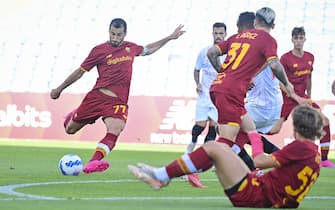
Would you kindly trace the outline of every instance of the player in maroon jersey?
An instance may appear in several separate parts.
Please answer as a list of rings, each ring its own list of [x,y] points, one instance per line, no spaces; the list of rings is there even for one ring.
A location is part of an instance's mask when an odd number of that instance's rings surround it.
[[[259,72],[265,63],[271,68],[275,76],[283,83],[288,95],[303,104],[303,100],[294,93],[292,86],[287,79],[283,66],[281,65],[277,56],[277,42],[269,33],[274,26],[275,13],[271,8],[265,7],[260,9],[256,12],[256,16],[254,22],[255,29],[248,29],[232,36],[226,41],[221,42],[208,50],[208,57],[212,64],[219,73],[217,77],[212,84],[210,92],[212,101],[216,106],[218,110],[218,132],[219,136],[218,141],[226,142],[229,141],[235,142],[237,134],[241,130],[247,133],[251,143],[255,140],[261,139],[260,135],[257,131],[254,123],[247,113],[244,104],[244,100],[249,84],[254,76]],[[219,63],[217,57],[223,54],[227,54],[225,61],[222,65]]]
[[[285,69],[288,78],[290,82],[294,85],[294,89],[297,94],[301,97],[308,99],[314,108],[320,109],[319,105],[311,100],[311,93],[312,75],[314,59],[314,55],[307,51],[303,50],[303,47],[306,40],[304,27],[294,27],[292,31],[292,42],[294,46],[293,49],[286,53],[281,56],[280,60]],[[328,156],[331,137],[329,122],[329,119],[325,115],[321,113],[324,120],[324,127],[325,135],[320,139],[320,143],[322,160],[320,164],[323,167],[335,168],[334,164],[328,160]],[[283,124],[287,119],[294,107],[295,107],[299,104],[295,101],[288,97],[283,92],[283,104],[281,113],[281,117],[278,121],[274,127],[277,128],[273,133],[274,134],[279,132]]]
[[[263,168],[273,168],[264,173],[258,173],[258,171],[251,171],[247,166],[233,151],[228,145],[219,142],[213,141],[208,142],[196,150],[173,161],[164,167],[156,168],[139,162],[137,166],[129,165],[128,168],[133,175],[140,180],[148,184],[155,189],[159,189],[167,185],[173,178],[196,172],[203,172],[215,165],[217,175],[220,182],[230,200],[234,206],[241,207],[254,207],[263,208],[267,207],[286,208],[297,208],[318,178],[320,170],[320,155],[318,151],[318,147],[313,141],[322,136],[323,121],[319,111],[308,105],[299,105],[293,112],[294,141],[281,149],[268,155],[263,152],[261,140],[252,143],[252,153],[256,167]]]
[[[156,42],[149,44],[144,47],[124,40],[127,33],[127,24],[122,18],[116,18],[111,21],[109,28],[109,41],[96,46],[91,51],[80,67],[67,77],[64,82],[50,92],[51,99],[57,99],[61,95],[62,91],[82,77],[84,73],[89,71],[97,66],[99,76],[93,89],[87,93],[80,106],[67,115],[64,124],[66,133],[70,134],[74,134],[87,124],[91,124],[101,117],[106,127],[107,131],[106,135],[97,145],[95,152],[88,163],[84,166],[83,170],[85,173],[100,172],[105,171],[109,166],[109,162],[103,160],[115,146],[118,137],[125,126],[128,112],[128,105],[127,105],[132,74],[132,66],[135,56],[142,56],[149,55],[155,52],[168,42],[179,38],[186,31],[183,31],[183,25],[179,25],[172,34]]]

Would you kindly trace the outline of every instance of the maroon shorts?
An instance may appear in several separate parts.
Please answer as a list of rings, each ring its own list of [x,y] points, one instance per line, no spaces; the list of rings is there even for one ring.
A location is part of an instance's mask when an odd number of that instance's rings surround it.
[[[241,116],[242,116],[246,114],[246,110],[244,106],[244,100],[239,100],[238,98],[228,94],[226,94],[219,92],[211,92],[210,94],[212,102],[216,107],[218,111],[218,123],[221,124],[236,123],[240,125],[241,125]]]
[[[128,112],[128,105],[123,102],[117,97],[109,96],[103,93],[96,89],[94,89],[87,94],[81,103],[76,112],[73,118],[73,121],[79,123],[92,123],[99,118],[102,117],[103,119],[107,117],[111,117],[123,120],[126,123]]]
[[[250,172],[242,181],[238,183],[238,184],[231,188],[227,190],[225,190],[226,195],[227,195],[234,206],[239,207],[246,207],[263,208],[267,208],[272,206],[271,202],[266,198],[263,188],[262,184],[258,181],[256,176],[255,173]]]
[[[286,121],[288,117],[292,111],[297,105],[298,107],[298,103],[294,100],[290,98],[284,97],[281,113],[281,117],[285,119]],[[320,106],[314,102],[312,102],[312,107],[317,108],[315,109],[320,109]],[[306,95],[305,98],[308,98]]]

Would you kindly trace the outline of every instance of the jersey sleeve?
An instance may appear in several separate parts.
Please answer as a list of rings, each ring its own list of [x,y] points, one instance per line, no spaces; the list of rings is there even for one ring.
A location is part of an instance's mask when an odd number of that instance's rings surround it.
[[[270,60],[272,58],[276,58],[278,57],[277,52],[277,43],[275,39],[268,34],[266,34],[267,36],[266,35],[264,42],[262,43],[265,43],[264,51],[264,55],[266,59],[266,60]]]
[[[313,67],[314,61],[314,55],[310,53],[309,52],[310,56],[311,68],[311,73],[314,69]]]
[[[229,44],[228,40],[225,41],[222,41],[218,43],[215,45],[220,52],[220,56],[221,55],[227,54],[229,49],[228,50]]]
[[[297,140],[296,140],[291,143],[287,145],[280,150],[276,151],[277,152],[272,153],[272,155],[279,164],[281,166],[288,164],[290,164],[295,161],[307,159],[310,155],[313,155],[313,153],[311,153],[310,148],[304,143],[300,142]]]
[[[89,71],[98,64],[100,59],[99,56],[98,50],[97,47],[94,47],[90,52],[88,56],[80,66],[83,70],[88,71]]]
[[[137,56],[141,55],[142,51],[143,53],[144,47],[143,46],[134,44],[135,54]]]
[[[280,58],[280,62],[283,66],[287,74],[288,66],[287,58],[286,54],[283,54]]]

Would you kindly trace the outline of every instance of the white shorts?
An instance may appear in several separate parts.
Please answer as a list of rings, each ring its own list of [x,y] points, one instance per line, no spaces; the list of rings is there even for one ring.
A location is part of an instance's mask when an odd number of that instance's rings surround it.
[[[270,109],[265,109],[259,106],[253,105],[249,103],[246,103],[245,106],[249,115],[253,120],[255,123],[257,131],[261,132],[262,133],[267,133],[271,130],[273,126],[280,118],[281,111],[282,105],[275,106]]]
[[[198,102],[196,106],[195,120],[196,122],[201,121],[208,121],[210,119],[216,122],[217,122],[218,118],[218,113],[216,107],[214,105],[206,106],[202,105],[198,105]]]

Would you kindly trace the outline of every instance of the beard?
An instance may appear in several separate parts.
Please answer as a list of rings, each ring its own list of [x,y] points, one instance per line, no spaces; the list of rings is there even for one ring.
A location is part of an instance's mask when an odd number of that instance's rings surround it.
[[[121,43],[122,42],[111,41],[109,42],[111,46],[116,47],[118,47]]]

